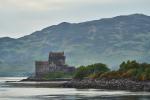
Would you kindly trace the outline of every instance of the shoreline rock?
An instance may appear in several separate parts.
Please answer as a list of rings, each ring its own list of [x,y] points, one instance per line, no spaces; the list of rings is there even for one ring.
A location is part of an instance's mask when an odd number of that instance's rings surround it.
[[[102,79],[81,79],[83,80],[75,79],[55,79],[45,80],[37,79],[39,80],[35,79],[26,79],[19,81],[22,82],[27,82],[31,81],[32,83],[32,81],[37,82],[49,82],[47,83],[42,83],[38,84],[38,86],[53,87],[68,88],[72,88],[87,89],[91,88],[96,89],[102,89],[115,90],[119,90],[136,91],[145,91],[150,92],[150,80],[148,81],[141,81],[129,79],[108,79],[104,78]],[[64,81],[66,82],[63,82]]]
[[[128,79],[91,79],[75,80],[76,79],[72,80],[64,84],[64,87],[67,88],[88,88],[103,89],[117,90],[121,90],[136,91],[146,91],[150,92],[150,81],[139,81]]]

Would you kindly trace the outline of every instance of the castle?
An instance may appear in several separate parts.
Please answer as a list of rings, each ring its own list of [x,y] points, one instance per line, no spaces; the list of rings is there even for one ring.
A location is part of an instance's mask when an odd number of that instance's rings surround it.
[[[65,61],[66,59],[65,54],[64,56],[64,52],[51,52],[49,53],[49,57],[48,61],[36,61],[35,64],[35,71],[36,77],[41,77],[46,74],[52,72],[61,72],[59,71],[67,73],[71,73],[75,71],[75,67],[73,67],[66,65]]]

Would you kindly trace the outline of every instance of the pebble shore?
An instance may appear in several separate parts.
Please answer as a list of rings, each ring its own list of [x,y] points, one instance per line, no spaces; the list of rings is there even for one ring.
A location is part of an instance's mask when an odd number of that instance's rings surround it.
[[[103,89],[119,90],[139,91],[149,91],[150,93],[150,81],[138,81],[127,79],[91,79],[75,80],[76,79],[69,81],[66,83],[64,85],[65,88],[88,88]]]

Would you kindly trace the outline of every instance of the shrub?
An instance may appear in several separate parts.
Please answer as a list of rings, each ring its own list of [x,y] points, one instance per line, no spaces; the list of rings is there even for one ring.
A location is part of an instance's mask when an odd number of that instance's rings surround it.
[[[77,79],[82,79],[86,77],[91,78],[93,78],[98,77],[98,73],[100,73],[110,71],[110,70],[105,64],[99,63],[95,63],[97,64],[94,64],[86,66],[81,66],[78,68],[77,69],[75,73],[75,74],[74,78]]]

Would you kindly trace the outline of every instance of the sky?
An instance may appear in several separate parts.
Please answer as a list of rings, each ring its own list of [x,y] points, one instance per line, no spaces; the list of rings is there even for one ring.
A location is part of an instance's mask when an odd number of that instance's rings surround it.
[[[66,22],[75,23],[87,21],[100,19],[103,18],[108,18],[120,15],[125,15],[138,13],[143,14],[150,15],[150,0],[0,0],[0,37],[7,37],[18,38],[23,36],[28,35],[34,32],[42,29],[49,26],[58,24],[62,22]]]

